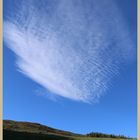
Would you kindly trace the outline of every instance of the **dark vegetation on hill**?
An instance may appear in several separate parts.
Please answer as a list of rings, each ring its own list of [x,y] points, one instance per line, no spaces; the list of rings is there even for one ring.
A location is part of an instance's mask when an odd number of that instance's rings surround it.
[[[43,125],[36,123],[24,122],[20,122],[8,120],[4,120],[3,123],[3,136],[4,140],[102,140],[102,138],[105,140],[114,140],[112,139],[121,140],[128,139],[130,138],[120,135],[114,135],[99,133],[94,132],[84,135],[74,133],[67,131],[65,131],[53,128]]]
[[[91,133],[87,134],[87,136],[90,136],[90,137],[102,137],[102,138],[119,138],[119,139],[129,139],[128,137],[122,135],[104,134],[105,133],[91,132]],[[130,139],[132,139],[130,138]]]

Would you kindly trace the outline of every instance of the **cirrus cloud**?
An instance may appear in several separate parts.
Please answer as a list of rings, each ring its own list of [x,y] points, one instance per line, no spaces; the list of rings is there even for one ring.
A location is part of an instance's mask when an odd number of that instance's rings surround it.
[[[8,47],[17,55],[17,65],[21,72],[39,84],[46,89],[50,90],[51,92],[60,96],[79,101],[88,102],[94,102],[98,100],[109,87],[113,77],[119,73],[119,64],[126,62],[127,64],[127,59],[133,59],[134,45],[128,30],[125,19],[124,20],[114,0],[86,0],[88,1],[80,0],[68,0],[70,1],[62,0],[57,1],[55,0],[39,0],[41,1],[33,0],[23,1],[13,0],[12,4],[16,7],[15,11],[9,8],[9,12],[4,20],[4,40],[8,43]]]

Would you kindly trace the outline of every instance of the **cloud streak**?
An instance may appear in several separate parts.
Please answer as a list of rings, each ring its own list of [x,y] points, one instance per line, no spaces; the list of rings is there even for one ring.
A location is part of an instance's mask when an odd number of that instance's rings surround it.
[[[36,0],[28,0],[28,3],[23,0],[20,1],[14,0],[11,3],[12,7],[6,15],[4,19],[4,39],[8,46],[17,56],[17,65],[20,71],[28,77],[30,78],[52,93],[60,96],[79,101],[88,102],[96,102],[109,87],[113,77],[119,74],[119,65],[132,59],[134,54],[134,45],[125,22],[114,0],[86,0],[88,1],[80,0],[68,0],[70,1],[62,0],[40,0],[39,2]],[[12,6],[16,7],[14,11]]]

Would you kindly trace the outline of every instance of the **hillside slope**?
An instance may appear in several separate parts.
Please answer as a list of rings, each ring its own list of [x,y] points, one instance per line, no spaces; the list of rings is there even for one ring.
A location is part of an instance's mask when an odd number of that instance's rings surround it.
[[[81,136],[80,134],[76,134],[68,131],[65,131],[53,128],[43,125],[42,125],[38,123],[24,122],[20,122],[8,120],[4,120],[3,123],[3,128],[4,130],[8,130],[20,132],[36,133],[41,134],[55,134],[59,135],[72,136]]]
[[[36,123],[24,122],[20,122],[8,120],[4,120],[3,123],[3,136],[4,140],[123,140],[125,139],[113,138],[100,138],[92,137],[85,135],[78,134],[67,131],[65,131],[53,128]]]

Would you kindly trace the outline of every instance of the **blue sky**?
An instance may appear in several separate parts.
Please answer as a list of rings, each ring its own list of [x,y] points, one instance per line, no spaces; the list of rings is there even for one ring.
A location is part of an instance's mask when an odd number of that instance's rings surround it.
[[[92,131],[119,134],[123,134],[129,136],[136,136],[137,118],[136,67],[136,0],[116,0],[100,1],[98,0],[90,1],[77,0],[77,4],[72,0],[68,2],[63,0],[57,1],[42,1],[30,0],[27,4],[23,1],[11,0],[5,0],[4,3],[4,86],[4,119],[8,119],[37,122],[50,126],[79,133],[87,133]]]

